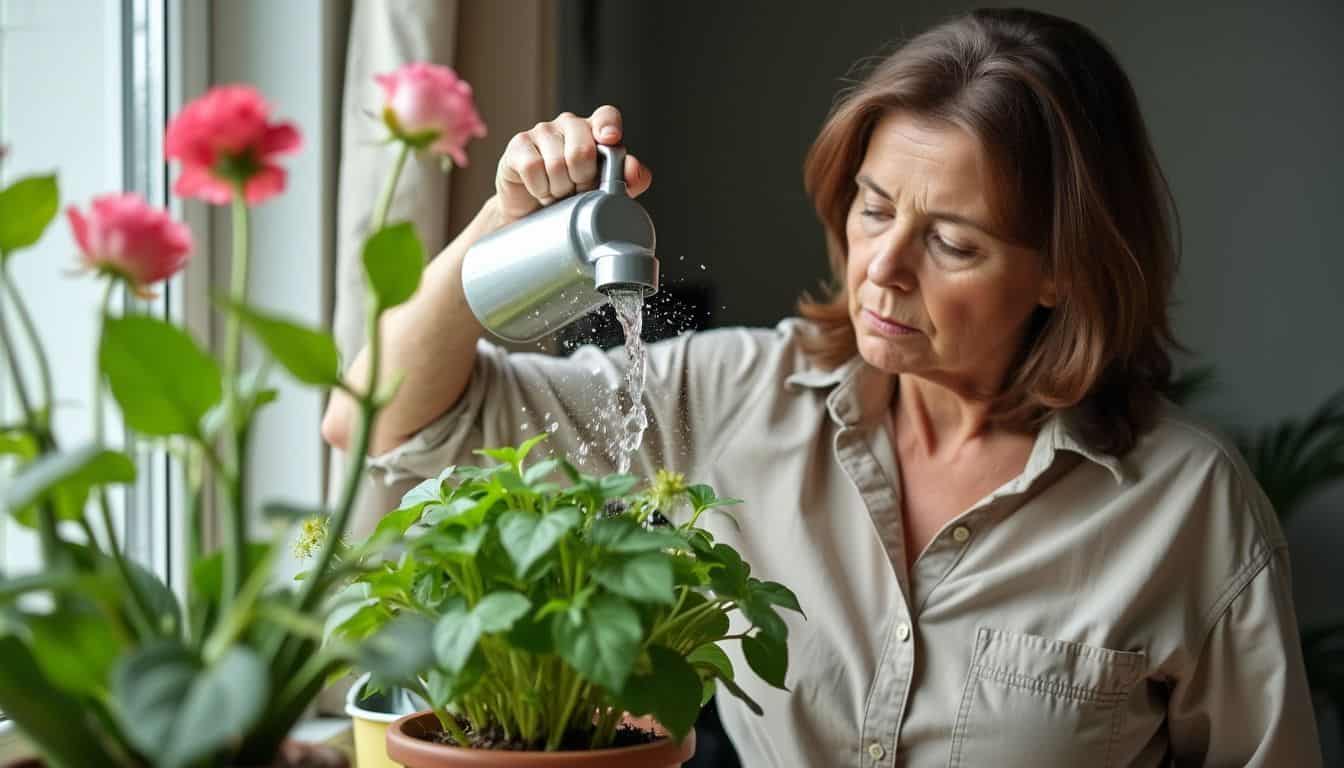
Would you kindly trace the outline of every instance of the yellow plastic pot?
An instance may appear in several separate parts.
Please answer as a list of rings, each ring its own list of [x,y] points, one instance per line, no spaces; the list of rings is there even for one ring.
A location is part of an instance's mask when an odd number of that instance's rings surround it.
[[[365,674],[359,678],[347,693],[346,711],[353,721],[353,735],[355,750],[355,768],[405,768],[388,757],[386,745],[386,732],[390,724],[404,715],[405,711],[397,711],[385,694],[377,694],[364,698],[363,690],[371,675]]]

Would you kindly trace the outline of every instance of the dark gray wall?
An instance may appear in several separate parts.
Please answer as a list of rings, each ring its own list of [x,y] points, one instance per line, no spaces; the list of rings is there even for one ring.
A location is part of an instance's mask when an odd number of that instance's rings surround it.
[[[1029,2],[1032,7],[1069,16],[1091,27],[1112,46],[1132,78],[1182,217],[1184,257],[1175,300],[1177,333],[1194,354],[1182,362],[1216,364],[1221,383],[1195,407],[1220,425],[1249,426],[1303,414],[1344,385],[1344,250],[1335,231],[1344,200],[1344,82],[1344,3],[1328,0],[1229,7],[1225,3],[1113,2]],[[614,103],[625,111],[629,148],[653,167],[655,182],[646,199],[659,230],[659,248],[672,288],[709,282],[716,293],[712,324],[771,324],[790,312],[798,292],[826,276],[821,232],[801,189],[801,161],[844,77],[856,61],[971,5],[954,2],[782,2],[768,0],[651,2],[614,1],[562,3],[561,107],[585,114],[600,103]],[[1319,496],[1289,524],[1298,612],[1305,625],[1343,618],[1344,490]]]

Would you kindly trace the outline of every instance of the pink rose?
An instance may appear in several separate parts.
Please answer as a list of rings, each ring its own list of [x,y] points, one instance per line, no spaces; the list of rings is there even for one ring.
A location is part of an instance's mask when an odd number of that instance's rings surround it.
[[[423,62],[406,65],[389,74],[378,75],[374,78],[384,91],[383,118],[396,137],[416,147],[427,147],[433,154],[450,156],[458,166],[468,165],[464,147],[473,138],[486,136],[486,127],[476,110],[470,85],[459,78],[451,68]]]
[[[234,183],[244,182],[246,203],[257,204],[283,191],[286,177],[284,169],[272,161],[277,155],[295,151],[301,146],[301,136],[293,123],[269,123],[269,107],[254,88],[242,84],[214,87],[186,106],[169,122],[165,139],[165,153],[168,158],[182,161],[182,171],[174,186],[174,193],[183,197],[196,197],[214,204],[225,204],[232,200]]]
[[[185,225],[172,219],[167,212],[149,205],[136,194],[109,194],[94,199],[87,217],[71,205],[66,213],[85,266],[90,269],[119,276],[127,280],[135,291],[142,295],[150,295],[146,287],[172,276],[184,266],[192,249],[191,232]]]

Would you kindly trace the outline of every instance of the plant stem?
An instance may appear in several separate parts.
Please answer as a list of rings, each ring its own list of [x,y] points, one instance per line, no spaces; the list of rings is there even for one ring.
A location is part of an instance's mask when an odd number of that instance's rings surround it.
[[[373,234],[384,227],[389,213],[395,189],[411,149],[410,145],[404,142],[400,144],[393,168],[381,192],[370,223],[369,235]]]
[[[39,379],[44,399],[43,417],[42,424],[45,429],[54,405],[54,395],[49,363],[35,325],[15,285],[7,272],[7,266],[0,260],[0,273],[3,273],[3,282],[31,346],[39,371]]]
[[[377,302],[369,300],[367,304],[366,319],[366,334],[369,340],[369,368],[367,382],[359,399],[360,413],[356,439],[349,457],[347,474],[341,497],[315,565],[311,572],[312,578],[306,581],[300,596],[299,611],[309,611],[318,597],[337,548],[345,532],[364,471],[373,423],[378,411],[377,398],[381,361],[380,311]],[[400,147],[393,169],[385,184],[371,222],[370,236],[384,226],[395,190],[411,148],[403,143]]]
[[[222,490],[225,533],[223,556],[223,587],[221,593],[221,616],[228,615],[244,579],[247,519],[243,491],[243,477],[245,470],[245,443],[237,385],[241,362],[241,321],[235,312],[227,315],[224,357],[224,389],[226,425],[223,431],[230,471],[218,478]],[[231,276],[229,297],[232,302],[245,303],[247,298],[248,266],[248,211],[243,183],[236,183],[232,203],[232,245]]]
[[[39,452],[54,450],[54,441],[39,418],[38,412],[33,408],[20,367],[14,340],[9,330],[7,316],[2,302],[0,304],[0,348],[3,352],[27,427],[37,441]],[[43,565],[48,568],[55,565],[59,539],[54,511],[50,499],[39,502],[39,536]],[[17,298],[17,291],[10,282],[3,252],[0,252],[0,282],[4,283],[5,291],[12,296],[16,307],[21,306]],[[41,359],[40,341],[36,352]]]

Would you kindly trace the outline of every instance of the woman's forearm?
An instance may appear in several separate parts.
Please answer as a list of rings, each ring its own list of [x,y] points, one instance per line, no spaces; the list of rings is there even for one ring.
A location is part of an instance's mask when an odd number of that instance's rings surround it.
[[[462,289],[460,271],[464,254],[475,241],[497,228],[500,221],[493,196],[461,234],[425,269],[418,291],[409,302],[387,312],[382,318],[382,348],[379,380],[386,383],[399,374],[403,377],[395,397],[379,412],[370,441],[370,455],[387,452],[453,406],[465,390],[474,364],[476,343],[484,331],[467,304]],[[346,450],[358,411],[356,403],[343,392],[333,391],[323,419],[322,435],[329,444]],[[369,353],[366,345],[345,372],[345,382],[357,391],[364,387],[368,377]]]

